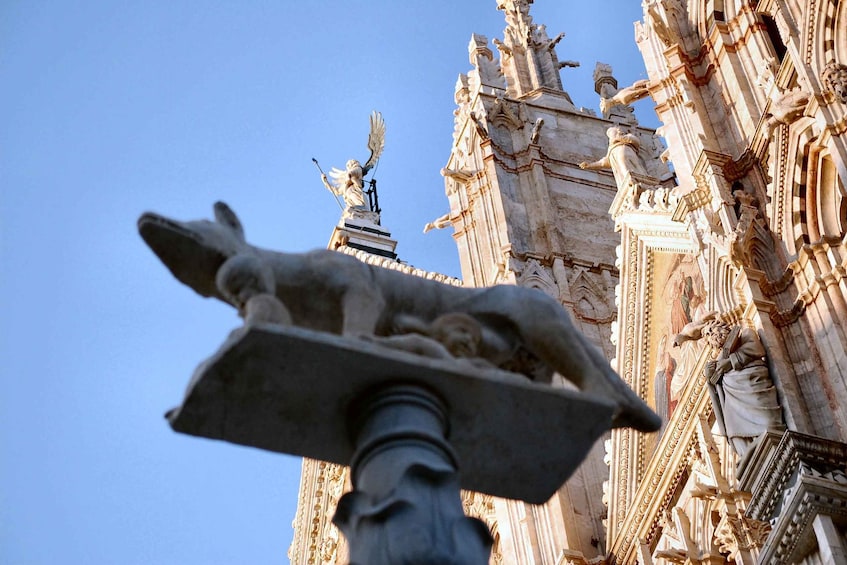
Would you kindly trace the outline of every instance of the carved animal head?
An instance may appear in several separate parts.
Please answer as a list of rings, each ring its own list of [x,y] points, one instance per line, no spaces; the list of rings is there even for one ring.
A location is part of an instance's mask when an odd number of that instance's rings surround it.
[[[218,202],[214,205],[215,221],[203,220],[182,222],[170,219],[154,213],[145,213],[138,219],[138,229],[143,239],[177,279],[205,297],[211,296],[225,300],[216,286],[215,277],[220,266],[229,258],[248,249],[241,223],[233,211],[224,202]]]

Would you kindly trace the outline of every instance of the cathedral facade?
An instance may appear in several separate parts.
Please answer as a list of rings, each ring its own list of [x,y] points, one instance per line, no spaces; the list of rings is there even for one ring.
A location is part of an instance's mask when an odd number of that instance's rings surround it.
[[[507,22],[501,39],[472,35],[469,47],[471,69],[456,81],[453,143],[443,173],[450,212],[435,224],[454,230],[465,285],[514,284],[537,288],[562,303],[578,327],[603,351],[626,382],[664,419],[663,429],[655,435],[620,429],[598,444],[581,468],[547,504],[538,506],[464,492],[465,510],[487,522],[495,539],[492,564],[847,563],[847,248],[847,4],[842,0],[645,0],[635,36],[649,77],[632,85],[619,85],[608,65],[598,64],[593,75],[601,113],[576,107],[562,85],[556,47],[560,39],[531,18],[529,0],[497,0]],[[346,563],[344,540],[329,522],[339,495],[349,487],[345,468],[308,459],[304,464],[291,558],[293,563]],[[630,103],[650,97],[662,124],[657,132],[638,125]],[[364,260],[385,262],[393,259],[346,248]],[[333,237],[342,251],[347,238]]]

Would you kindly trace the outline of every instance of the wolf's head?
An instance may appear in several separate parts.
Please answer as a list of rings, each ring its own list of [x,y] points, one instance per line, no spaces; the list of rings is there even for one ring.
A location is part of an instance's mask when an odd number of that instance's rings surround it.
[[[178,280],[190,287],[203,296],[224,299],[215,284],[215,276],[220,266],[229,258],[245,250],[249,247],[245,240],[242,225],[235,213],[222,201],[214,204],[215,221],[203,220],[183,222],[170,219],[154,213],[145,213],[138,219],[138,227],[141,237]]]

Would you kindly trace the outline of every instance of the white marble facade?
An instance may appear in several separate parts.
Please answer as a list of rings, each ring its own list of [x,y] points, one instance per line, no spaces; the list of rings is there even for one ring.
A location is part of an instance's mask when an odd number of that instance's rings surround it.
[[[546,504],[539,507],[466,492],[465,509],[489,523],[495,538],[494,564],[674,563],[847,563],[847,445],[847,253],[847,4],[833,0],[643,0],[644,19],[636,24],[635,40],[643,55],[649,78],[634,85],[618,85],[610,68],[599,63],[594,76],[603,116],[573,106],[558,71],[573,63],[557,59],[556,46],[562,37],[531,21],[529,0],[497,0],[507,23],[502,37],[492,41],[474,34],[469,44],[470,70],[456,81],[453,141],[443,174],[450,212],[432,225],[454,230],[465,285],[515,284],[538,288],[563,303],[580,329],[600,347],[630,386],[667,419],[659,435],[619,429],[595,449],[580,471]],[[759,340],[766,354],[752,361],[776,396],[782,419],[749,431],[741,450],[720,423],[725,400],[708,377],[710,362],[727,362],[720,374],[741,378],[743,366],[729,337],[716,344],[690,333],[697,322],[711,319]],[[306,460],[290,557],[294,563],[344,563],[344,541],[328,522],[335,502],[345,486],[346,470]],[[648,95],[656,105],[662,139],[636,122],[629,103]]]

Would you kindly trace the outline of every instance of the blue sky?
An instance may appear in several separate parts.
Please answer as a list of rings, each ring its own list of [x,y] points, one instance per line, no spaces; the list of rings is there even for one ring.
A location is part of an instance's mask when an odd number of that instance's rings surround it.
[[[456,75],[469,69],[467,46],[472,32],[500,38],[505,24],[494,0],[251,2],[198,1],[98,2],[7,1],[0,4],[0,430],[0,562],[7,564],[177,564],[286,563],[299,479],[300,459],[171,433],[162,415],[179,402],[194,367],[214,350],[239,321],[231,308],[199,297],[172,277],[136,235],[136,218],[147,209],[184,219],[210,217],[213,201],[224,200],[239,214],[251,243],[292,252],[325,246],[340,213],[310,160],[315,156],[326,169],[367,155],[368,114],[380,109],[388,126],[386,148],[377,172],[384,225],[399,241],[399,257],[419,267],[459,276],[458,260],[449,229],[422,235],[422,225],[448,211],[439,170],[450,153]],[[640,18],[639,2],[619,0],[572,2],[537,0],[531,13],[552,35],[567,32],[557,51],[561,59],[578,59],[583,67],[561,72],[575,104],[597,109],[591,73],[597,60],[612,64],[622,87],[646,75],[633,40],[632,22]],[[643,123],[657,126],[653,112],[638,110]]]

